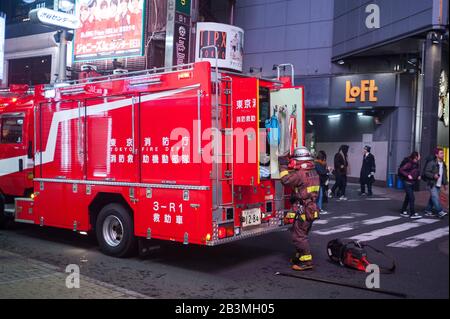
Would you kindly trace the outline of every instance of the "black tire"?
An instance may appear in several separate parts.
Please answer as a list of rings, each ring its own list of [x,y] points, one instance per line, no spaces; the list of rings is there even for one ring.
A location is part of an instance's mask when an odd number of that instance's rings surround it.
[[[134,235],[134,224],[130,212],[121,205],[113,203],[106,206],[101,210],[97,218],[96,225],[96,236],[102,252],[108,255],[121,258],[129,256],[136,253],[136,245],[137,241]]]
[[[7,217],[6,217],[4,212],[5,206],[5,200],[4,196],[0,193],[0,229],[1,229],[5,228],[8,221]]]

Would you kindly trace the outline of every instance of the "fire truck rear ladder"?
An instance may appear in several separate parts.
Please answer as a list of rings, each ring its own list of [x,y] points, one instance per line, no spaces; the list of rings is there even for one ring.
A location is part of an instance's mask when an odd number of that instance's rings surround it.
[[[216,169],[216,190],[217,208],[232,208],[234,204],[234,153],[233,130],[233,113],[232,78],[228,76],[223,76],[217,73],[216,75],[215,114],[216,129],[220,132],[221,141],[226,145],[218,144],[221,146],[219,151],[216,147],[215,159]],[[224,183],[228,183],[231,189],[231,197],[229,202],[224,202],[223,195],[220,191],[222,188]],[[225,127],[222,127],[223,119],[225,123]],[[223,103],[222,93],[226,103]],[[224,164],[227,169],[222,169]]]

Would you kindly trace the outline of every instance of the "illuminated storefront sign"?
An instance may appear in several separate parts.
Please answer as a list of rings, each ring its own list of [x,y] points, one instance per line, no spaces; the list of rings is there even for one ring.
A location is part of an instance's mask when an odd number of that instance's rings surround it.
[[[356,102],[358,98],[360,102],[364,102],[367,100],[370,102],[376,102],[379,100],[376,96],[378,89],[375,80],[361,80],[359,85],[352,86],[352,80],[346,80],[346,95],[345,100],[347,103],[351,103]]]
[[[197,23],[197,30],[196,53],[196,61],[209,61],[212,65],[216,66],[216,59],[219,68],[231,69],[241,72],[243,65],[243,54],[244,32],[243,30],[237,27],[229,25],[214,23]],[[216,57],[216,51],[215,46],[217,49],[217,60]]]
[[[143,26],[145,17],[144,8],[144,0],[97,0],[93,1],[85,0],[79,0],[76,5],[76,14],[80,21],[80,28],[75,32],[74,53],[74,60],[77,61],[102,59],[143,55]]]
[[[372,74],[362,74],[342,76],[338,76],[331,78],[330,106],[335,107],[350,107],[354,108],[365,107],[394,107],[396,104],[396,74],[392,73],[376,73]]]

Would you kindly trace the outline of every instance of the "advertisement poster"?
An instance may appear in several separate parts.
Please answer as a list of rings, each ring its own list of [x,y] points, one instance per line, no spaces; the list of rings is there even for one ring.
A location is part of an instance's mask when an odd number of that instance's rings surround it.
[[[145,15],[145,9],[144,0],[78,0],[76,4],[76,14],[80,21],[80,28],[76,30],[74,44],[74,61],[92,60],[121,57],[138,56],[143,54],[143,27]]]
[[[203,61],[209,61],[214,67],[216,64],[216,60],[219,68],[230,69],[242,72],[243,64],[243,57],[244,31],[237,27],[229,25],[214,23],[197,23],[197,30],[196,57],[196,62]],[[217,48],[218,58],[216,59],[216,50],[210,46],[214,46]]]

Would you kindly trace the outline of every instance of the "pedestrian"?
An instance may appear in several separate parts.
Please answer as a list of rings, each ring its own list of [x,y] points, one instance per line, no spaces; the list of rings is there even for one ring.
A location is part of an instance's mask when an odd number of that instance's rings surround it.
[[[339,149],[338,153],[335,154],[334,161],[334,174],[336,178],[336,181],[331,191],[331,194],[338,197],[340,201],[347,200],[346,193],[347,179],[348,159],[348,155],[349,145],[342,145]],[[337,189],[337,194],[336,192]]]
[[[419,166],[420,156],[419,152],[413,152],[407,159],[402,162],[403,164],[399,169],[399,177],[404,181],[405,197],[402,208],[401,217],[408,217],[414,219],[419,219],[423,217],[415,212],[415,196],[414,191],[416,183],[421,179]],[[409,213],[407,210],[409,204]]]
[[[372,190],[372,186],[376,178],[374,178],[376,169],[375,158],[371,151],[371,146],[365,146],[363,150],[363,158],[361,170],[360,175],[360,181],[361,189],[360,196],[367,196],[365,195],[371,196],[373,195]],[[368,192],[366,195],[366,184]]]
[[[325,215],[328,212],[323,209],[323,204],[327,196],[326,197],[328,184],[329,179],[327,163],[327,157],[325,151],[322,150],[318,152],[315,162],[315,167],[320,179],[320,188],[319,195],[317,200],[317,204],[321,214]]]
[[[283,185],[290,186],[292,190],[291,199],[295,213],[295,219],[292,231],[293,242],[296,248],[296,253],[295,257],[291,259],[293,270],[300,271],[313,269],[313,260],[308,237],[314,220],[319,219],[319,210],[316,203],[320,188],[320,180],[315,168],[314,161],[308,149],[303,146],[294,150],[293,157],[287,166],[280,160],[280,172],[281,182]]]
[[[430,194],[430,198],[427,206],[425,210],[425,215],[428,217],[434,217],[433,206],[437,213],[437,217],[441,218],[445,217],[447,213],[442,207],[440,201],[440,196],[441,190],[447,191],[446,190],[448,184],[447,173],[447,167],[444,161],[444,157],[445,155],[444,150],[440,148],[436,148],[434,155],[431,160],[427,162],[424,169],[424,173],[422,178],[427,184]]]

